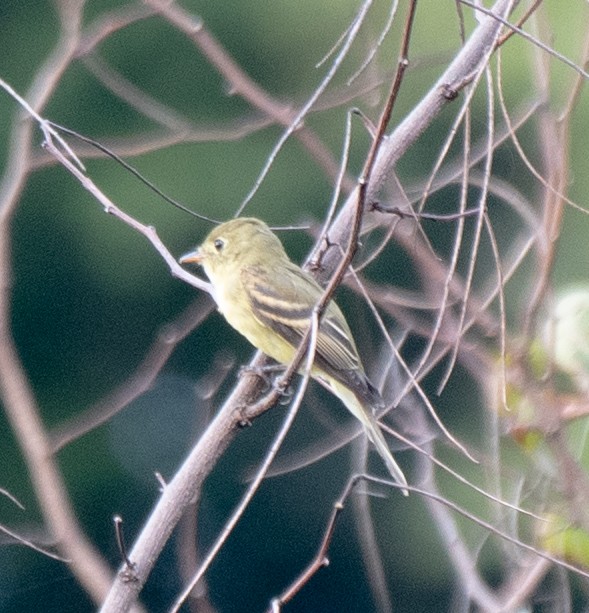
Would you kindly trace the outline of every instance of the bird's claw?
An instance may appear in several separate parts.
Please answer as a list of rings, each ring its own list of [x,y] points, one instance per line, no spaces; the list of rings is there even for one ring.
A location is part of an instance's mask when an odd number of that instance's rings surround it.
[[[289,403],[292,397],[293,393],[292,387],[288,383],[281,380],[274,382],[274,387],[280,395],[278,402],[281,405],[285,405]]]
[[[271,364],[264,366],[256,366],[244,365],[239,368],[238,375],[239,378],[246,376],[256,376],[261,379],[265,386],[264,392],[272,388],[274,384],[273,379],[269,374],[284,370],[284,366],[277,364]]]
[[[270,364],[263,366],[253,366],[247,365],[241,366],[238,372],[238,377],[249,376],[255,376],[261,379],[265,387],[261,393],[265,393],[273,389],[280,394],[279,404],[284,405],[289,403],[293,393],[289,383],[278,380],[272,378],[271,374],[278,372],[284,372],[285,366],[281,364]],[[243,425],[249,425],[244,423]]]

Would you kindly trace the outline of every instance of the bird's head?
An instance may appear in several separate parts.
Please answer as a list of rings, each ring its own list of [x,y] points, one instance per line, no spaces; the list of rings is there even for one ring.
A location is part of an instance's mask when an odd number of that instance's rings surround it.
[[[222,224],[213,229],[198,248],[182,256],[179,261],[181,264],[192,263],[202,265],[209,278],[219,275],[228,275],[233,271],[247,265],[258,265],[280,261],[288,258],[279,239],[264,222],[255,218],[238,218]]]

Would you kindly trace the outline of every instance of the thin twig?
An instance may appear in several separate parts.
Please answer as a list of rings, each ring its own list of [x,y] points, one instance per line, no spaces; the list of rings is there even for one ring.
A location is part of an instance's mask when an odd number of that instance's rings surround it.
[[[309,341],[303,340],[293,361],[281,379],[282,386],[288,382],[298,367],[298,361],[306,356],[306,362],[304,370],[304,376],[282,425],[249,487],[217,538],[215,542],[201,564],[199,568],[170,609],[170,613],[176,613],[189,596],[193,589],[202,578],[212,563],[246,510],[259,488],[290,429],[301,405],[310,377],[311,368],[314,360],[319,326],[319,319],[317,313],[310,322]]]
[[[300,123],[306,112],[306,106],[300,111],[292,110],[289,106],[277,101],[258,85],[229,54],[206,27],[203,20],[191,14],[177,4],[159,0],[143,0],[177,28],[188,36],[229,84],[232,93],[240,95],[251,104],[280,125],[287,126],[287,135],[293,133],[303,144],[330,178],[334,178],[338,171],[338,165],[329,151],[313,131]],[[348,179],[345,187],[351,187]]]
[[[210,300],[206,305],[199,300],[192,304],[172,322],[164,325],[142,361],[131,376],[118,388],[109,393],[107,397],[85,411],[78,414],[71,420],[54,428],[51,433],[52,447],[54,453],[106,422],[146,391],[150,389],[160,371],[167,362],[178,344],[192,332],[213,311],[213,305]]]
[[[333,506],[332,512],[329,519],[322,539],[317,552],[308,565],[282,594],[272,600],[271,608],[268,613],[276,613],[280,611],[282,606],[290,602],[321,568],[326,567],[329,563],[327,555],[333,536],[336,527],[337,521],[345,507],[345,503],[347,499],[359,480],[363,479],[362,475],[351,477],[346,485],[343,492]]]

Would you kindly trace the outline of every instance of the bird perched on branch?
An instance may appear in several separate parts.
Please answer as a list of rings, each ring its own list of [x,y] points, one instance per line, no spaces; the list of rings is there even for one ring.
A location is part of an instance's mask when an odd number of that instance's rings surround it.
[[[263,221],[253,218],[238,218],[222,224],[213,229],[199,248],[181,257],[180,263],[195,263],[202,266],[212,285],[219,310],[231,326],[248,339],[252,345],[281,364],[290,364],[309,326],[313,310],[325,292],[312,276],[291,261],[278,238]],[[375,412],[384,405],[382,397],[366,376],[350,329],[342,312],[334,301],[330,301],[325,309],[319,325],[311,376],[325,385],[362,424],[367,435],[384,461],[391,475],[407,495],[407,482],[402,471],[394,459],[375,417]]]

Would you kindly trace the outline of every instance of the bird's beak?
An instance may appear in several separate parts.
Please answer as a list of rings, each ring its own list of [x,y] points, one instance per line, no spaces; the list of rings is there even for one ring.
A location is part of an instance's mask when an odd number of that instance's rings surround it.
[[[198,247],[194,250],[186,253],[179,258],[179,264],[202,264],[203,256]]]

